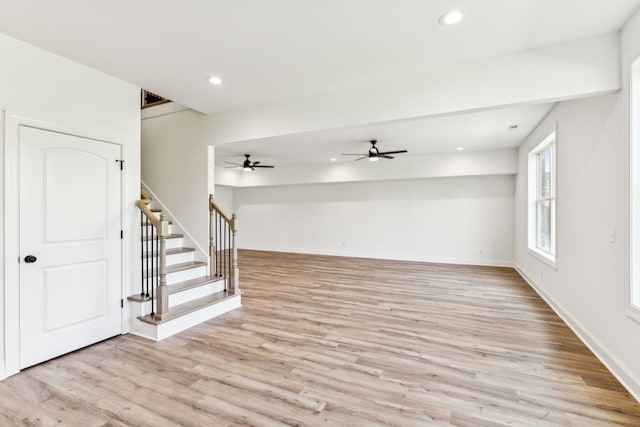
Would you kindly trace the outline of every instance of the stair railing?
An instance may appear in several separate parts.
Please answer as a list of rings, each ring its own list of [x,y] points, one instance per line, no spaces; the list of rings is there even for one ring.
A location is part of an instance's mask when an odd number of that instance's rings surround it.
[[[236,293],[240,291],[239,282],[239,274],[236,242],[237,230],[237,218],[235,214],[230,217],[222,211],[222,210],[214,201],[213,195],[209,194],[209,236],[210,276],[217,277],[225,279],[225,291],[232,293]]]
[[[136,202],[136,206],[140,209],[141,229],[141,288],[140,299],[151,301],[151,316],[158,320],[162,320],[168,313],[168,294],[166,286],[166,238],[168,234],[168,226],[169,222],[161,212],[159,219],[149,208],[147,200],[143,199]]]

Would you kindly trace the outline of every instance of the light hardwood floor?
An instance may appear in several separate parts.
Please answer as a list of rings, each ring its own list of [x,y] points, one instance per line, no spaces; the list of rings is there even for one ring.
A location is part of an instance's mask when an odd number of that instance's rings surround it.
[[[589,426],[640,426],[640,407],[577,338],[512,269],[458,266],[246,251],[239,252],[244,307],[158,343],[129,335],[118,337],[23,371],[0,383],[0,425],[139,426],[298,425],[374,426],[378,425],[539,426],[564,425]]]

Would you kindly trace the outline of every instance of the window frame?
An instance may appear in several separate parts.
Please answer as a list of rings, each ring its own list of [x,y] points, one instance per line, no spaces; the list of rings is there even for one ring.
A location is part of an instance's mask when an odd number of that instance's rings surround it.
[[[557,247],[556,243],[557,229],[557,132],[555,128],[549,135],[529,151],[528,156],[528,244],[528,252],[550,266],[556,268]],[[548,210],[548,231],[547,244],[542,244],[543,238],[540,231],[541,221],[540,213],[544,205]],[[549,179],[547,190],[543,192],[544,184],[543,170],[548,169]],[[544,153],[549,151],[549,157],[547,167],[545,167]]]

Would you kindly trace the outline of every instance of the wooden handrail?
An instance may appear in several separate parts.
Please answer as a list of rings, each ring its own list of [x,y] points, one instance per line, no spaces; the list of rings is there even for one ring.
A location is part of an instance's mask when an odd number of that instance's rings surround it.
[[[148,205],[150,203],[151,199],[151,197],[142,189],[140,189],[141,196],[140,194],[141,199],[144,203]]]
[[[136,202],[136,206],[144,213],[147,218],[155,227],[158,231],[159,233],[161,228],[160,221],[155,215],[149,208],[147,204],[143,200],[139,200]]]
[[[216,211],[226,222],[230,224],[232,229],[235,229],[234,222],[233,218],[231,218],[222,211],[222,209],[213,201],[213,197],[214,196],[210,195],[209,202],[209,208],[210,212]]]

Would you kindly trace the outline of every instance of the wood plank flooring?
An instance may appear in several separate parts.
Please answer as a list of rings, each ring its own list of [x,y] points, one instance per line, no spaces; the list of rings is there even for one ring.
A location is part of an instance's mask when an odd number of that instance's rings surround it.
[[[445,426],[640,426],[640,407],[602,365],[512,269],[457,266],[250,251],[239,252],[244,307],[158,343],[129,335],[118,337],[31,368],[0,383],[0,425],[136,426],[301,425],[370,426]]]

